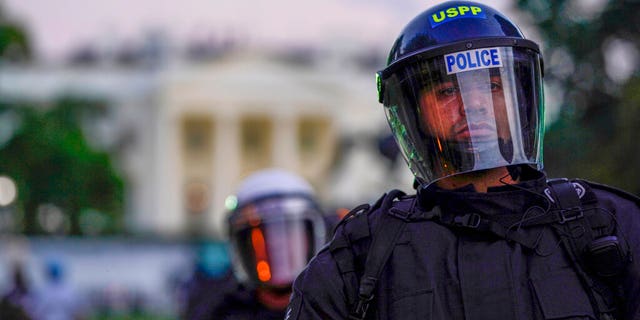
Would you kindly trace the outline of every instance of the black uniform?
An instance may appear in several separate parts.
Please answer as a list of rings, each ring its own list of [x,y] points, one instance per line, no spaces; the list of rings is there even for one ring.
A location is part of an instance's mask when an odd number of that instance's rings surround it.
[[[477,193],[467,188],[449,191],[431,187],[420,194],[411,218],[398,238],[380,278],[366,319],[596,319],[596,313],[576,271],[561,245],[557,234],[547,225],[511,230],[518,233],[517,241],[507,240],[492,233],[454,227],[429,219],[419,219],[421,213],[429,212],[435,206],[445,213],[461,217],[474,213],[484,216],[518,214],[525,219],[527,214],[550,205],[543,195],[547,185],[545,177],[538,173],[537,177],[518,185],[490,188],[487,193]],[[303,273],[296,279],[287,319],[347,319],[349,314],[348,290],[354,290],[353,284],[345,284],[335,257],[327,246],[311,261]],[[635,258],[627,267],[620,282],[625,300],[622,312],[624,319],[640,319],[640,209],[634,201],[605,187],[592,184],[591,189],[597,201],[596,206],[616,215],[616,233],[628,247]],[[366,253],[371,237],[356,237],[350,244],[355,257],[355,268],[362,268],[362,252]],[[375,231],[384,212],[379,209],[369,213],[367,219],[369,231]],[[333,241],[345,234],[356,234],[361,231],[350,230],[352,224],[348,222],[338,228]]]
[[[284,310],[278,311],[270,310],[258,301],[255,290],[248,288],[243,284],[238,282],[231,270],[219,278],[214,278],[204,275],[203,272],[196,272],[193,279],[186,284],[187,298],[185,309],[180,319],[189,320],[280,320],[284,318]]]
[[[276,311],[270,310],[258,302],[253,291],[247,291],[245,292],[237,292],[233,295],[230,295],[225,298],[224,303],[217,308],[209,319],[222,320],[279,320],[283,319],[285,315],[284,311]]]

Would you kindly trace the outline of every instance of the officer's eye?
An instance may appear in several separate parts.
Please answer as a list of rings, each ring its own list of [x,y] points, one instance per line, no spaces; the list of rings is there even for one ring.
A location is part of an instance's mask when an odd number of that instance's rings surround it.
[[[492,81],[491,84],[491,91],[493,92],[498,91],[502,89],[502,85],[501,82]]]
[[[439,96],[452,96],[456,94],[459,90],[458,86],[450,85],[448,86],[446,86],[439,88],[438,93]]]

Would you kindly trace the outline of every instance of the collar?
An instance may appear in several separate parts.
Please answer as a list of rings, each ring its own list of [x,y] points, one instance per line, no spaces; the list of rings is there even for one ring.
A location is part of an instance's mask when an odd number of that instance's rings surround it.
[[[453,190],[448,190],[437,187],[435,184],[418,190],[418,202],[421,208],[429,210],[436,206],[440,207],[440,209],[455,214],[464,214],[472,212],[489,215],[503,213],[522,213],[524,209],[533,206],[544,206],[547,200],[543,192],[546,187],[546,176],[543,171],[531,170],[521,176],[521,182],[517,184],[492,187],[485,193],[476,192],[473,186],[469,185]]]

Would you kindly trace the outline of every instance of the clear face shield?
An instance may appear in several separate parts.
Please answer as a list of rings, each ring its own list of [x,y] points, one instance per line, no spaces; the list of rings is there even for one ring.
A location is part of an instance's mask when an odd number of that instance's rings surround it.
[[[313,256],[324,241],[325,230],[324,221],[321,214],[310,200],[302,198],[283,198],[264,200],[241,208],[239,213],[231,219],[231,243],[234,248],[234,269],[241,274],[241,278],[247,279],[254,285],[278,288],[288,288]]]
[[[418,60],[382,79],[385,87],[383,101],[388,119],[397,141],[413,173],[423,183],[429,184],[442,178],[463,173],[517,164],[530,164],[542,169],[542,158],[541,141],[543,133],[543,97],[538,53],[529,49],[514,47],[491,47],[451,53],[425,60]]]

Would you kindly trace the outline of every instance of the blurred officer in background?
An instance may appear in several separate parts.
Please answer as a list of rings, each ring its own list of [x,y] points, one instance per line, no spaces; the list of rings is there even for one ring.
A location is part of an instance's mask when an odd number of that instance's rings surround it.
[[[31,315],[28,313],[33,311],[33,301],[32,293],[29,287],[26,275],[26,271],[22,262],[14,262],[11,276],[12,282],[11,287],[4,293],[0,299],[0,319],[26,320],[31,319]]]
[[[34,318],[38,320],[72,320],[85,319],[88,313],[84,299],[76,289],[67,279],[65,264],[59,259],[50,259],[46,261],[44,268],[45,278],[45,283],[37,291],[34,302]]]
[[[238,283],[231,270],[227,243],[203,240],[197,243],[193,268],[192,273],[188,279],[180,284],[179,291],[180,296],[178,297],[181,305],[181,319],[188,320],[193,320],[210,319],[211,314],[223,304],[225,303],[225,296],[238,290]]]
[[[235,195],[236,205],[229,211],[228,224],[233,269],[242,286],[233,294],[227,295],[224,302],[214,313],[212,319],[283,319],[290,296],[292,283],[295,278],[326,240],[326,227],[322,210],[317,202],[311,185],[302,178],[292,173],[279,169],[267,169],[252,174],[242,182]]]
[[[547,179],[542,169],[542,145],[544,111],[542,77],[542,58],[538,46],[527,39],[507,17],[483,4],[461,1],[447,1],[420,14],[406,26],[392,47],[386,68],[378,73],[379,97],[398,145],[415,177],[416,195],[408,196],[397,190],[391,191],[371,206],[363,205],[351,211],[338,227],[331,243],[314,258],[296,280],[286,319],[640,319],[640,200],[620,190],[582,180]]]

